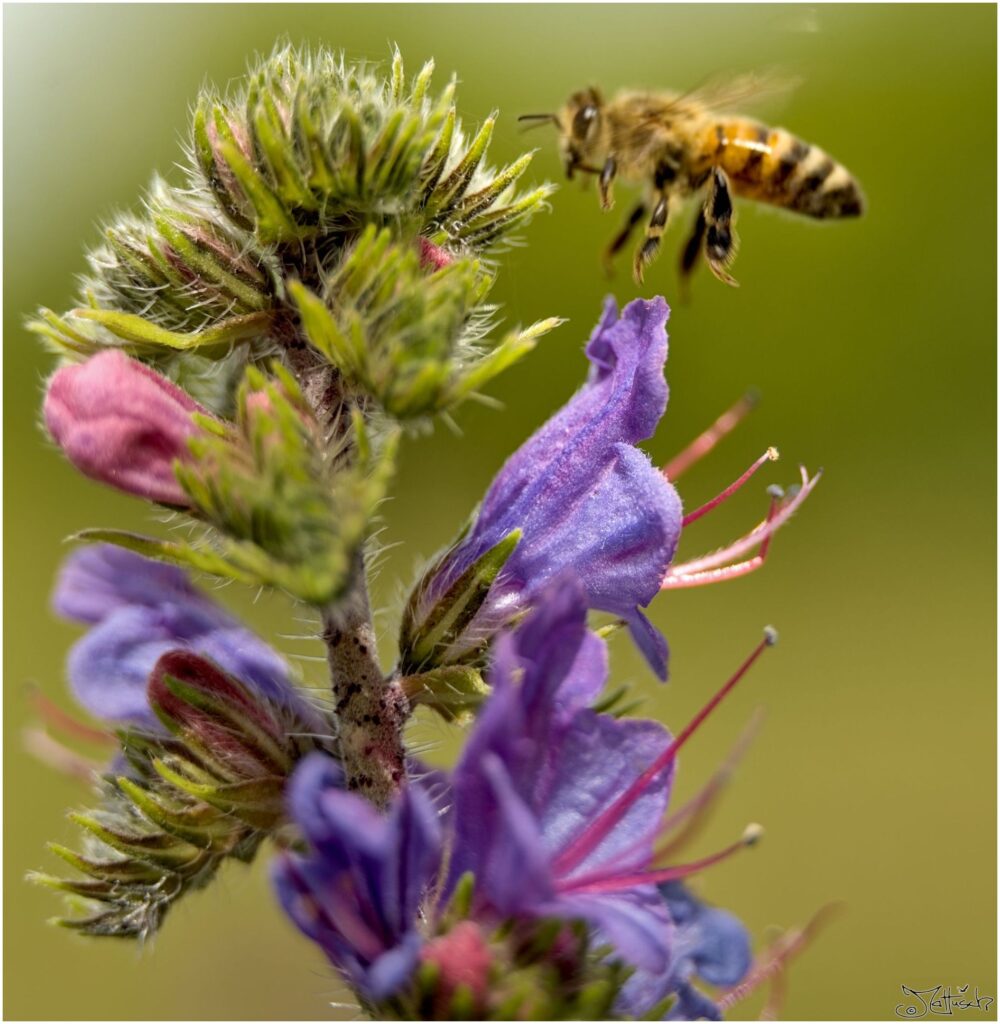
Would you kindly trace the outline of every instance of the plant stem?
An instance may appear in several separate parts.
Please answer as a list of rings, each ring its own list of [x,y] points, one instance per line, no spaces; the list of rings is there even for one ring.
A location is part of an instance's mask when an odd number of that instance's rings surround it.
[[[359,792],[377,806],[385,806],[406,777],[402,733],[410,709],[398,679],[384,676],[378,661],[376,640],[369,602],[364,554],[361,550],[355,557],[348,589],[336,605],[321,610],[322,638],[326,646],[342,762],[348,788]],[[348,429],[350,418],[342,414],[342,392],[338,373],[303,345],[289,346],[288,354],[291,366],[325,436]],[[336,438],[330,437],[331,447],[337,449]]]

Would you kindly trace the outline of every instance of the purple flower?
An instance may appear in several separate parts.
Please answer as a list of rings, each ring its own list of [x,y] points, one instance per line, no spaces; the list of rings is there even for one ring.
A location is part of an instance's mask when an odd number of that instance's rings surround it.
[[[451,867],[453,879],[470,870],[475,876],[479,911],[502,918],[523,916],[583,919],[600,928],[625,960],[652,971],[665,972],[669,958],[669,917],[654,884],[617,886],[616,880],[643,871],[653,860],[653,846],[669,797],[672,763],[664,763],[621,810],[613,826],[591,843],[592,829],[670,746],[670,735],[656,722],[603,716],[585,707],[604,683],[604,644],[586,629],[586,598],[578,583],[568,580],[549,589],[540,605],[519,629],[498,639],[491,676],[493,689],[453,775],[455,842]]]
[[[438,934],[440,909],[471,874],[474,881],[467,916],[487,933],[506,922],[581,921],[589,924],[598,944],[610,944],[612,957],[636,969],[621,995],[623,1009],[643,1015],[670,994],[696,999],[690,977],[721,981],[735,973],[735,955],[723,932],[726,919],[658,888],[733,851],[677,868],[655,868],[654,842],[660,837],[677,751],[752,662],[753,657],[676,740],[657,722],[612,718],[588,707],[606,680],[605,646],[586,626],[586,596],[580,582],[567,576],[554,582],[519,628],[497,640],[491,677],[492,689],[451,778],[449,810],[439,814],[421,786],[412,782],[386,818],[378,816],[360,797],[342,791],[340,773],[321,755],[306,761],[293,778],[291,815],[311,845],[307,855],[285,855],[275,870],[279,895],[289,915],[369,1001],[391,997],[404,986]]]
[[[282,659],[264,642],[192,585],[183,571],[111,545],[98,545],[77,550],[63,564],[53,597],[53,608],[61,616],[93,627],[72,647],[67,664],[70,684],[78,701],[96,717],[118,723],[156,726],[157,720],[147,700],[147,679],[160,656],[177,648],[204,656],[266,698],[296,712],[303,720],[320,726],[318,713],[298,694]]]
[[[190,501],[173,474],[173,461],[190,458],[187,442],[198,430],[191,413],[208,413],[183,390],[138,361],[114,350],[101,353],[81,364],[61,368],[50,381],[44,403],[44,417],[49,432],[75,466],[87,476],[131,494],[169,505],[188,506]]]
[[[647,659],[661,677],[666,677],[666,643],[640,611],[657,594],[675,551],[681,527],[681,502],[674,489],[635,444],[651,436],[666,407],[667,387],[662,373],[667,351],[665,324],[670,311],[662,298],[630,303],[619,318],[613,299],[607,299],[603,315],[586,348],[591,370],[585,386],[507,461],[489,488],[471,531],[433,568],[415,593],[413,615],[417,630],[435,618],[437,605],[475,563],[517,530],[522,536],[471,623],[436,656],[439,663],[458,660],[482,646],[498,629],[532,606],[546,584],[568,568],[582,581],[588,607],[624,617]]]
[[[282,855],[275,864],[274,877],[279,898],[289,916],[308,937],[319,944],[365,999],[378,1001],[391,995],[406,982],[417,965],[423,941],[418,930],[420,904],[440,865],[441,839],[437,817],[430,802],[417,786],[406,789],[386,818],[359,797],[341,790],[342,775],[335,761],[322,754],[313,754],[299,766],[290,784],[289,810],[311,846],[310,857]]]

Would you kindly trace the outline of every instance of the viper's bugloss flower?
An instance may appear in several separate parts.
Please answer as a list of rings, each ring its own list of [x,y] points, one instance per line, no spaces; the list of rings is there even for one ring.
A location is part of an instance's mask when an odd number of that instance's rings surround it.
[[[673,920],[670,903],[658,886],[693,873],[750,843],[749,837],[720,854],[684,866],[658,867],[655,848],[668,802],[677,751],[764,649],[766,639],[723,689],[676,739],[656,722],[602,715],[589,706],[606,681],[605,644],[586,627],[587,597],[579,580],[563,577],[545,591],[535,610],[512,632],[498,637],[490,680],[493,687],[451,777],[447,811],[439,819],[421,785],[412,783],[387,817],[377,817],[361,798],[342,791],[336,766],[319,754],[302,765],[293,779],[291,812],[310,844],[308,855],[283,855],[275,871],[279,894],[289,915],[348,977],[366,1002],[399,997],[428,946],[456,924],[447,903],[464,902],[461,918],[476,922],[499,964],[505,955],[496,936],[528,927],[549,929],[548,956],[559,934],[552,923],[568,928],[585,921],[595,944],[610,948],[600,962],[625,963],[634,973],[615,1012],[643,1015],[669,997],[681,998],[693,976],[722,979],[736,973],[736,957],[725,946],[722,922],[676,897],[684,922]],[[488,1016],[489,1006],[477,1006],[477,1013]]]
[[[617,614],[625,619],[645,656],[661,678],[666,676],[666,643],[641,612],[658,592],[677,545],[681,527],[681,503],[675,489],[635,445],[651,436],[666,408],[667,386],[662,372],[668,349],[665,324],[670,311],[662,298],[630,302],[620,316],[611,298],[585,350],[591,369],[585,386],[508,460],[491,484],[470,531],[430,569],[413,592],[402,632],[403,668],[408,672],[476,657],[496,631],[530,608],[543,587],[562,571],[572,570],[582,582],[588,607]],[[489,590],[470,596],[479,579],[487,579]]]
[[[312,850],[308,857],[285,855],[277,862],[274,874],[280,901],[298,927],[318,944],[364,998],[378,1001],[396,992],[414,972],[423,941],[418,930],[420,907],[441,859],[441,836],[436,814],[428,798],[415,786],[406,789],[385,818],[363,799],[341,789],[342,774],[333,759],[319,754],[307,758],[296,772],[290,787],[289,808]]]
[[[187,393],[145,365],[119,351],[105,351],[80,364],[66,366],[57,371],[49,383],[44,404],[44,419],[50,434],[76,468],[89,477],[130,494],[169,505],[187,506],[190,501],[173,474],[173,462],[190,458],[187,442],[198,430],[191,413],[205,412]]]
[[[191,583],[184,570],[151,560],[112,545],[97,545],[76,550],[64,563],[53,596],[53,609],[62,616],[92,627],[72,648],[68,662],[69,680],[76,698],[92,715],[112,723],[155,726],[157,720],[147,700],[147,682],[158,659],[169,651],[181,650],[201,654],[269,700],[289,707],[308,720],[316,718],[316,713],[299,695],[281,656]]]
[[[501,918],[526,916],[587,920],[607,935],[622,958],[651,970],[667,970],[669,921],[656,888],[651,884],[601,890],[598,881],[631,874],[652,862],[654,840],[669,799],[672,763],[664,763],[606,833],[578,856],[571,854],[575,843],[586,842],[593,825],[670,746],[670,735],[659,723],[601,715],[586,707],[605,683],[604,643],[586,629],[586,597],[576,585],[566,584],[545,591],[545,599],[519,629],[498,639],[491,677],[494,692],[480,714],[453,776],[455,836],[450,872],[455,880],[468,871],[476,877],[475,899],[481,911]]]

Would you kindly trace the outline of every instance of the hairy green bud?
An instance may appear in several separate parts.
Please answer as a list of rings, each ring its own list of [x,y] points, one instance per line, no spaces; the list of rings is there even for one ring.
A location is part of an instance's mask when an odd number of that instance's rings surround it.
[[[152,672],[148,686],[150,703],[167,730],[165,734],[132,730],[120,733],[127,771],[105,777],[101,787],[103,799],[100,809],[69,815],[87,836],[82,854],[52,843],[50,849],[86,877],[69,879],[34,872],[32,880],[70,895],[81,915],[56,922],[91,935],[145,938],[157,931],[170,907],[188,891],[207,885],[226,859],[251,860],[264,838],[277,832],[284,824],[284,786],[299,758],[323,745],[312,723],[291,706],[268,701],[199,656],[181,649],[163,655]]]
[[[214,411],[229,415],[240,368],[298,348],[304,339],[340,374],[363,408],[372,400],[392,417],[409,421],[451,408],[523,355],[555,321],[547,321],[489,344],[490,308],[484,304],[496,271],[481,260],[544,205],[552,186],[516,191],[532,156],[526,153],[498,171],[485,162],[496,114],[467,139],[456,113],[454,80],[436,98],[430,94],[433,63],[427,63],[409,84],[397,50],[388,74],[322,50],[312,55],[284,47],[259,65],[241,88],[226,96],[206,91],[196,103],[182,183],[177,188],[155,177],[140,216],[123,216],[106,228],[104,243],[91,252],[80,305],[61,316],[43,308],[29,326],[70,360],[116,345],[159,368]]]

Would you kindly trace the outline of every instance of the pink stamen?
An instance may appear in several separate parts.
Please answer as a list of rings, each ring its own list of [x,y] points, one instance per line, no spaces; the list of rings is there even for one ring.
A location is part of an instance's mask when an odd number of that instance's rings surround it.
[[[660,860],[681,848],[698,834],[709,819],[715,807],[715,802],[721,792],[728,783],[737,766],[758,733],[765,716],[759,708],[744,730],[727,758],[705,786],[690,800],[674,812],[666,817],[661,828],[661,833],[665,835],[683,825],[680,831],[656,851],[655,860]]]
[[[777,642],[777,632],[766,626],[764,638],[728,681],[706,704],[685,728],[635,781],[583,832],[574,839],[554,861],[553,869],[556,876],[565,876],[582,862],[608,835],[661,771],[674,761],[679,751],[706,719],[744,676],[766,648]]]
[[[116,741],[111,733],[84,723],[58,706],[39,690],[32,688],[29,698],[36,712],[48,726],[78,739],[106,746],[114,745]]]
[[[685,472],[703,458],[742,421],[757,404],[757,397],[755,393],[747,393],[725,412],[706,430],[664,466],[662,471],[670,481],[675,481]]]
[[[776,448],[770,446],[745,472],[713,499],[682,518],[682,528],[688,526],[721,504],[745,485],[767,461],[777,461],[779,454]]]
[[[805,949],[816,935],[841,908],[841,904],[833,903],[823,906],[802,929],[793,929],[786,933],[775,945],[776,952],[753,967],[743,982],[725,992],[718,1001],[719,1010],[724,1013],[735,1004],[746,998],[763,983],[785,969],[793,958]]]
[[[749,825],[739,841],[709,856],[687,864],[617,876],[604,876],[594,875],[560,885],[560,891],[565,892],[592,894],[614,892],[650,884],[657,884],[682,879],[723,861],[739,851],[754,845],[758,842],[763,832],[759,825]]]
[[[768,533],[762,541],[757,555],[747,560],[718,568],[696,572],[680,572],[677,576],[668,575],[661,585],[661,590],[690,588],[731,580],[751,573],[759,569],[765,564],[773,533]],[[781,507],[783,496],[779,488],[778,493],[772,495],[772,501],[763,526],[772,523]],[[678,567],[683,570],[683,565]]]
[[[100,762],[90,760],[77,753],[49,735],[44,729],[32,727],[25,730],[23,734],[24,746],[27,752],[46,765],[64,775],[89,784],[96,779],[103,767]]]
[[[810,479],[804,467],[800,467],[802,482],[800,489],[790,500],[779,502],[776,510],[773,503],[768,516],[751,531],[725,547],[702,557],[670,566],[660,589],[668,589],[690,586],[732,578],[754,571],[761,564],[756,558],[731,566],[725,565],[731,560],[747,553],[760,546],[761,551],[757,558],[766,556],[765,542],[788,521],[810,494],[820,478],[820,472]],[[725,572],[711,577],[702,575],[705,571],[724,567]],[[684,581],[695,576],[699,582]]]
[[[767,1021],[774,1021],[779,1019],[787,996],[787,976],[785,970],[781,969],[774,974],[771,979],[771,993],[766,1004],[759,1013],[758,1020]]]
[[[762,567],[765,562],[765,556],[763,552],[750,559],[721,568],[695,573],[689,573],[668,576],[661,586],[661,590],[683,589],[723,582],[748,575]]]

